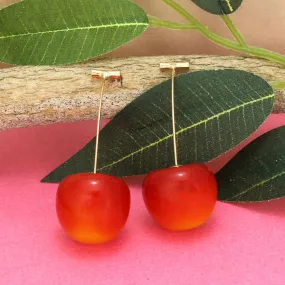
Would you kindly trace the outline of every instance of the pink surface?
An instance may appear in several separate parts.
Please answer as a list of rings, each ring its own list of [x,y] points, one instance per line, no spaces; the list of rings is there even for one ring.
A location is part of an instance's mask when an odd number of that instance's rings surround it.
[[[83,284],[138,285],[144,284],[183,285],[209,284],[226,285],[232,284],[285,285],[285,199],[264,203],[245,205],[218,203],[213,216],[205,226],[186,233],[171,233],[158,228],[149,217],[143,205],[141,197],[141,178],[130,178],[128,182],[131,188],[132,200],[131,213],[126,228],[114,242],[99,246],[84,246],[69,240],[63,233],[58,224],[55,212],[55,202],[56,184],[40,184],[39,180],[46,174],[84,145],[94,134],[94,121],[5,131],[0,133],[0,284],[55,285]],[[268,121],[258,131],[255,136],[281,125],[285,125],[285,115],[271,115]],[[213,169],[218,169],[234,153],[232,152],[210,164]]]

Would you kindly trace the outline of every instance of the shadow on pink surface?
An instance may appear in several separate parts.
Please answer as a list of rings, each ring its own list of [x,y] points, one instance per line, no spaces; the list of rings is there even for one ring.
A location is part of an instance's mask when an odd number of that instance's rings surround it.
[[[54,244],[60,249],[62,253],[71,258],[77,258],[78,260],[83,259],[83,260],[94,259],[98,260],[101,259],[109,259],[110,256],[119,254],[120,252],[124,250],[131,238],[131,234],[129,230],[124,230],[116,239],[104,244],[98,245],[100,246],[84,245],[72,240],[66,235],[63,232],[60,228],[56,228],[54,232],[53,239],[54,237]]]
[[[269,215],[281,217],[285,218],[285,198],[275,200],[266,202],[256,203],[232,203],[232,205],[248,210],[255,211],[259,213]]]
[[[194,229],[190,231],[180,232],[172,232],[164,229],[160,227],[148,216],[144,215],[140,221],[141,225],[149,236],[160,241],[160,242],[173,244],[190,243],[192,244],[208,238],[212,235],[215,234],[215,230],[217,230],[215,219],[217,218],[213,217],[206,223],[200,227]]]

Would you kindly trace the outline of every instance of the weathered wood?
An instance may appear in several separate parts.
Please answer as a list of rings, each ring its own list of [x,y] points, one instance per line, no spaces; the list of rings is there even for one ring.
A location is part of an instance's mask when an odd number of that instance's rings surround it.
[[[216,69],[233,68],[245,70],[255,73],[270,81],[285,80],[285,70],[282,66],[263,60],[253,58],[222,56],[206,56],[173,56],[151,57],[109,58],[102,58],[80,64],[56,67],[47,66],[33,67],[28,66],[0,69],[0,130],[36,125],[83,120],[96,118],[98,99],[99,99],[100,81],[92,79],[90,75],[92,69],[115,70],[120,70],[122,74],[122,85],[115,82],[107,84],[105,94],[102,114],[104,118],[110,118],[143,92],[156,84],[169,78],[171,74],[159,72],[159,62],[171,62],[190,61],[191,70]],[[276,92],[276,100],[273,112],[285,112],[285,89]]]

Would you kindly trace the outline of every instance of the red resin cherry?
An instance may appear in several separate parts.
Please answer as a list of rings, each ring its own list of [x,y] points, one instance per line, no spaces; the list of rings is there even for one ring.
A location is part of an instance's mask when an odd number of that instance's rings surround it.
[[[217,198],[217,183],[214,175],[206,166],[198,164],[187,165],[157,170],[148,174],[144,180],[143,185],[143,198],[148,211],[155,221],[162,227],[173,231],[188,230],[202,225],[211,215],[215,206]]]
[[[56,199],[56,208],[58,219],[63,229],[69,237],[79,242],[89,244],[100,244],[114,239],[119,233],[126,223],[129,214],[130,206],[130,192],[126,183],[120,179],[109,175],[88,173],[82,173],[69,176],[63,179],[58,188]]]

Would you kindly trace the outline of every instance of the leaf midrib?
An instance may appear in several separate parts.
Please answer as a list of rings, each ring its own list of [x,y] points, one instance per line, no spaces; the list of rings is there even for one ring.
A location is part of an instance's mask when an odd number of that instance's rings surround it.
[[[104,28],[122,27],[124,26],[148,26],[148,23],[142,23],[135,22],[131,23],[125,23],[117,24],[119,23],[113,24],[111,24],[94,26],[78,27],[70,29],[70,28],[61,29],[57,30],[51,30],[40,32],[28,33],[12,35],[2,36],[1,35],[0,39],[4,39],[17,37],[21,36],[38,35],[46,34],[50,33],[65,32],[79,30],[101,29]]]
[[[242,104],[227,110],[219,113],[208,118],[198,122],[192,125],[182,129],[175,133],[177,135],[184,132],[188,130],[196,127],[207,122],[220,117],[221,116],[232,112],[238,109],[257,102],[266,100],[267,99],[274,97],[274,92],[273,94]],[[143,151],[148,148],[155,146],[159,143],[172,137],[173,137],[173,133],[169,135],[164,137],[159,140],[141,148],[142,149],[137,150],[118,160],[103,167],[98,169],[98,171],[101,170],[105,169],[114,165],[138,153]]]
[[[234,11],[232,6],[230,2],[230,0],[226,0],[226,2],[230,11],[233,12]]]
[[[242,192],[239,193],[235,195],[230,198],[223,200],[219,200],[222,201],[232,201],[232,199],[234,199],[243,195],[247,193],[255,188],[260,186],[273,180],[285,174],[285,171],[283,171],[269,178],[264,180],[259,183],[255,184],[252,186],[248,188]]]

